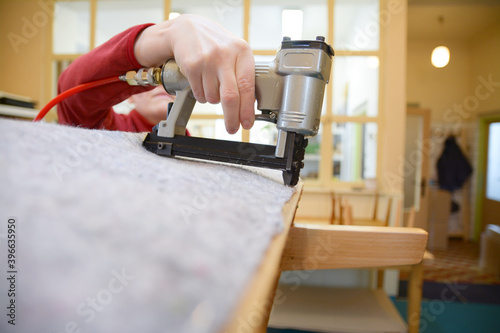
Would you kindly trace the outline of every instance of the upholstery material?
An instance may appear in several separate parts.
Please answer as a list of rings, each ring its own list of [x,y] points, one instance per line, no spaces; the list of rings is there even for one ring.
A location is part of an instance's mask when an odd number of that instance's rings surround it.
[[[159,157],[145,150],[141,145],[145,134],[83,129],[52,124],[0,119],[0,284],[1,332],[191,332],[219,332],[234,309],[272,238],[282,227],[282,208],[295,189],[283,186],[278,171],[250,170],[239,167],[183,159]],[[15,265],[10,270],[7,264],[7,245],[8,221],[16,221]],[[7,309],[10,299],[5,291],[11,287],[6,271],[14,271],[16,315],[15,326],[8,323]]]

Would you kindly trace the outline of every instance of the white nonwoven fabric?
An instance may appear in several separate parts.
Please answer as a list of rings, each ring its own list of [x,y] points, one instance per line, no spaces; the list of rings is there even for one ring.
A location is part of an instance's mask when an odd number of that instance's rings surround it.
[[[294,191],[275,179],[238,167],[155,156],[142,147],[143,134],[83,129],[51,124],[0,119],[0,332],[33,332],[48,333],[71,332],[219,332],[240,300],[246,284],[258,265],[273,236],[282,229],[282,208]]]

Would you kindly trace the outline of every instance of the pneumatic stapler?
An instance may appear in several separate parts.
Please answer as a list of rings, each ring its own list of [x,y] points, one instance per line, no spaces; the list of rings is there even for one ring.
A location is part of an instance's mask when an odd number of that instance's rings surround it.
[[[193,96],[188,80],[181,73],[174,60],[169,60],[160,68],[141,69],[136,73],[127,73],[128,77],[123,79],[130,83],[155,85],[162,84],[167,92],[176,96],[175,102],[169,106],[168,118],[156,125],[143,141],[143,145],[147,150],[162,156],[178,156],[282,170],[284,183],[290,186],[297,184],[307,144],[306,136],[314,136],[318,132],[325,88],[329,80],[334,52],[330,45],[325,42],[323,37],[318,37],[314,40],[295,40],[285,37],[274,60],[269,62],[255,62],[255,84],[257,107],[262,113],[256,115],[256,120],[268,121],[276,124],[278,133],[276,146],[186,136],[186,127],[196,101]]]

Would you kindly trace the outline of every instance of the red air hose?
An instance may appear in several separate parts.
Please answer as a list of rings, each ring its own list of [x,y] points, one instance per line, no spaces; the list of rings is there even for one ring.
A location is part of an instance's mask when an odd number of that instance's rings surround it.
[[[102,79],[82,84],[65,91],[57,96],[53,99],[45,106],[40,111],[34,119],[33,122],[39,121],[56,105],[61,101],[70,96],[76,93],[83,91],[99,86],[115,82],[119,82],[121,81],[119,77],[110,77],[108,78]]]

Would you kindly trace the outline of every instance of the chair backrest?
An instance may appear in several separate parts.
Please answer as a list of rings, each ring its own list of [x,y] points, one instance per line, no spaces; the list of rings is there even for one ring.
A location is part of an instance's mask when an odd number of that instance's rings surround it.
[[[416,212],[414,206],[412,206],[408,214],[408,217],[406,222],[406,226],[404,225],[404,221],[401,221],[402,200],[398,200],[398,205],[396,209],[396,214],[394,226],[397,227],[406,227],[413,228],[415,223],[415,216]]]
[[[343,201],[341,196],[338,196],[333,192],[330,193],[331,197],[331,209],[332,207],[330,218],[330,224],[340,224],[340,225],[344,224],[344,218],[345,206],[346,205],[341,202]],[[338,217],[336,213],[337,209],[337,205],[338,207]]]
[[[406,227],[408,227],[413,228],[415,223],[415,215],[416,213],[415,208],[413,205],[410,210],[408,218]]]
[[[352,207],[349,203],[347,198],[344,199],[333,192],[330,193],[331,196],[332,208],[330,219],[330,224],[336,224],[338,221],[338,224],[353,224],[354,219],[352,209]],[[383,222],[385,226],[389,226],[391,216],[392,202],[392,197],[388,197],[386,214]],[[377,221],[378,209],[380,195],[377,191],[374,196],[374,207],[371,219],[374,221]],[[396,219],[397,227],[399,223],[399,218],[400,210]],[[337,209],[337,204],[339,209],[338,212],[338,217],[336,213]],[[400,209],[399,205],[397,209],[401,210]]]
[[[347,199],[345,199],[345,219],[344,224],[347,225],[353,225],[352,207],[349,203]]]

